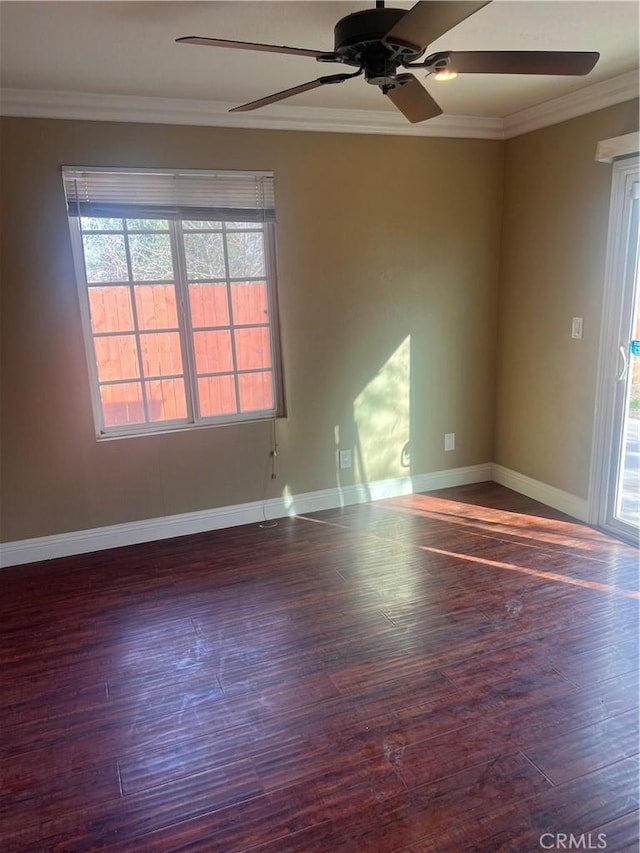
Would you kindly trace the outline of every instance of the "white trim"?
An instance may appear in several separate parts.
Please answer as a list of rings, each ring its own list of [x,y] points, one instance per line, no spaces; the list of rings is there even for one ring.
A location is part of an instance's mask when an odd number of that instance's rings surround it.
[[[318,108],[272,105],[260,111],[243,113],[228,113],[233,104],[203,100],[60,91],[49,91],[7,88],[0,90],[0,115],[22,117],[230,127],[435,137],[502,139],[515,136],[638,97],[638,73],[634,71],[596,84],[587,85],[578,91],[502,118],[492,117],[441,115],[427,122],[412,125],[396,112]]]
[[[0,115],[9,116],[125,122],[288,130],[420,136],[502,139],[502,120],[498,118],[451,116],[440,116],[428,122],[412,125],[396,112],[319,108],[271,105],[259,111],[243,113],[229,113],[234,104],[202,100],[73,92],[11,89],[2,89],[0,93]]]
[[[632,155],[640,152],[640,132],[635,132],[598,142],[595,159],[596,161],[606,163],[612,163],[615,159]]]
[[[412,476],[413,493],[418,493],[457,486],[489,481],[492,479],[492,463],[481,464],[419,475]]]
[[[461,468],[309,492],[301,494],[183,514],[11,542],[0,545],[3,567],[15,566],[38,561],[70,556],[248,524],[345,506],[480,482],[492,481],[539,501],[581,521],[588,520],[587,501],[493,462]]]
[[[492,480],[499,484],[525,495],[546,505],[554,508],[581,521],[586,522],[588,518],[588,505],[586,500],[515,471],[494,463],[492,467]]]
[[[620,103],[638,98],[639,92],[638,71],[632,71],[614,78],[590,85],[580,90],[508,116],[504,120],[504,138],[508,139],[535,130],[552,125]]]
[[[0,546],[3,567],[86,553],[253,523],[258,523],[268,519],[284,517],[452,486],[491,480],[491,465],[488,463],[414,476],[321,490],[298,495],[253,502],[158,518],[5,543]]]

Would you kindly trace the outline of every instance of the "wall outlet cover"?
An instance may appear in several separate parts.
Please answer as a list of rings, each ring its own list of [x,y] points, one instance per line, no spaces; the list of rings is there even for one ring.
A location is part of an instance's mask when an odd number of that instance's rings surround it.
[[[341,469],[346,469],[351,468],[352,462],[351,453],[351,449],[345,450],[339,450],[339,465]]]

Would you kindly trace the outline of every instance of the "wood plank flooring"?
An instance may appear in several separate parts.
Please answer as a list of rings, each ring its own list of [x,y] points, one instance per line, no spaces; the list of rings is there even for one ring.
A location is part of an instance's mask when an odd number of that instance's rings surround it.
[[[0,847],[1,853],[71,851],[255,853],[428,853],[565,850],[570,834],[615,852],[638,850],[638,556],[636,550],[491,482],[282,520],[274,527],[249,526],[4,570],[0,575],[0,774]]]

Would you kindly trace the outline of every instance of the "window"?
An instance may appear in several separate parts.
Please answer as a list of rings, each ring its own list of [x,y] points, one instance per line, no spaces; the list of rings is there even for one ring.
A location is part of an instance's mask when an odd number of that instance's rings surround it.
[[[77,275],[98,437],[133,435],[205,425],[261,419],[283,415],[283,397],[278,341],[275,266],[275,224],[272,175],[263,173],[155,172],[64,167],[63,174]]]

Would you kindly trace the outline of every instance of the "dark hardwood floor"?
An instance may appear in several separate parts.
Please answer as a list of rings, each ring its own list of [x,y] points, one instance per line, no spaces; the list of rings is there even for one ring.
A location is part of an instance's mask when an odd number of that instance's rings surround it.
[[[582,849],[638,851],[638,556],[635,550],[496,484],[485,483],[282,520],[274,527],[249,526],[4,570],[0,573],[2,790],[1,851],[108,851],[158,853],[178,851],[274,853],[528,851],[569,849],[569,835],[583,836]]]

